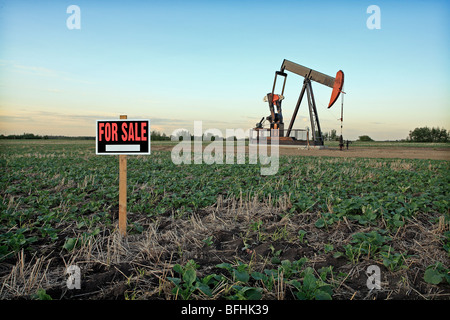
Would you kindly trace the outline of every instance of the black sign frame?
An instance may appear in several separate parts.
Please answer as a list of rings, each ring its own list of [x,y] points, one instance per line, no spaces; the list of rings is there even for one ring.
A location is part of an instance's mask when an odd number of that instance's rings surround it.
[[[150,119],[116,119],[112,120],[96,120],[96,155],[149,155],[151,151],[150,146]]]

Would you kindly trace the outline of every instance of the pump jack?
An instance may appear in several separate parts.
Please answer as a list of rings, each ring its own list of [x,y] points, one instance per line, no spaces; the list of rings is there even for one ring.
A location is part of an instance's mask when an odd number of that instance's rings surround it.
[[[344,75],[342,70],[338,71],[335,78],[295,63],[285,59],[282,64],[280,71],[276,71],[272,91],[264,97],[264,101],[268,102],[270,111],[270,115],[265,118],[263,117],[259,123],[257,123],[254,129],[257,133],[257,141],[259,141],[260,135],[265,131],[269,131],[270,135],[266,139],[269,144],[272,137],[278,137],[280,145],[304,145],[309,142],[316,146],[323,146],[324,143],[315,101],[311,82],[314,81],[329,87],[333,89],[328,108],[334,104],[342,91],[344,80]],[[286,70],[304,77],[303,85],[287,130],[285,134],[281,104],[284,97],[284,92],[287,76]],[[304,131],[306,130],[292,129],[305,92],[306,90],[309,109],[312,139],[300,140],[295,136],[291,136],[292,131]],[[284,78],[281,94],[274,94],[278,75]],[[263,124],[264,120],[268,120],[270,124],[270,129],[264,129]],[[275,105],[277,109],[275,113]]]

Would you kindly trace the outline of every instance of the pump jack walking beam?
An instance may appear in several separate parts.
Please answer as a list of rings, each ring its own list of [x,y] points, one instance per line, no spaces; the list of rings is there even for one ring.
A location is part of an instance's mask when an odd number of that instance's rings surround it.
[[[305,78],[305,79],[309,79],[327,86],[333,88],[335,82],[335,78],[309,68],[303,66],[285,59],[284,60],[280,69],[284,72],[286,70],[301,76]]]

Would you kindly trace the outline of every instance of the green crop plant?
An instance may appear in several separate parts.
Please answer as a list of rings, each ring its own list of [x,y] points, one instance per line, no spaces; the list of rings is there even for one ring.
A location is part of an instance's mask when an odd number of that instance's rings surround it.
[[[295,294],[298,299],[303,300],[331,300],[333,292],[332,291],[332,287],[324,282],[321,278],[316,278],[313,273],[315,271],[311,268],[306,268],[303,274],[303,280],[290,280],[288,283],[298,290]]]
[[[41,288],[39,288],[36,292],[35,294],[31,295],[31,297],[35,300],[53,300],[51,296],[47,294],[45,289]]]
[[[429,283],[432,284],[437,285],[445,281],[449,284],[450,284],[450,270],[444,266],[441,262],[438,262],[433,265],[428,266],[424,274],[424,280]]]
[[[261,299],[262,295],[262,289],[258,287],[253,287],[246,285],[250,279],[250,272],[249,265],[244,263],[238,262],[236,266],[228,263],[222,263],[216,266],[216,267],[227,270],[232,277],[231,282],[228,289],[226,293],[226,299],[233,300],[257,300]]]
[[[210,236],[206,238],[201,241],[204,242],[207,247],[209,247],[214,243],[213,240],[213,236]]]
[[[195,263],[195,260],[189,260],[184,267],[178,264],[173,267],[173,271],[177,272],[180,277],[168,277],[167,279],[171,281],[175,286],[172,290],[172,294],[176,297],[180,297],[184,300],[188,300],[194,292],[198,291],[207,296],[210,297],[212,296],[212,292],[209,286],[211,282],[212,277],[207,278],[203,279],[198,279],[196,269],[200,266]]]
[[[446,231],[444,234],[444,242],[443,247],[445,251],[446,251],[449,258],[450,258],[450,231]]]
[[[276,279],[278,279],[278,273],[275,277],[274,272],[274,270],[270,270],[266,269],[265,268],[264,273],[253,271],[251,275],[253,279],[257,281],[261,281],[265,289],[271,292],[275,284]]]
[[[284,240],[288,240],[288,234],[286,224],[285,226],[278,228],[270,235],[272,241]]]
[[[264,288],[271,292],[272,290],[281,277],[285,282],[289,283],[289,280],[296,277],[300,277],[302,273],[304,265],[307,261],[307,258],[302,258],[292,262],[288,260],[284,260],[280,262],[280,266],[276,269],[266,269],[262,272],[255,271],[251,273],[251,277],[255,280],[261,282]]]
[[[320,214],[320,218],[316,220],[315,225],[317,228],[321,228],[331,226],[333,223],[338,221],[339,219],[336,214],[334,214],[329,212],[325,212],[325,213]]]
[[[273,264],[277,264],[281,263],[280,256],[282,252],[282,249],[276,250],[273,245],[270,245],[269,248],[270,249],[273,256],[271,259],[271,263]]]
[[[302,244],[307,242],[304,238],[304,236],[308,233],[304,230],[299,230],[298,233],[298,238],[300,242],[301,244],[302,242]]]
[[[324,247],[324,252],[327,253],[328,253],[334,250],[334,246],[331,244],[325,244]]]
[[[357,233],[353,235],[351,243],[343,246],[345,250],[345,254],[350,261],[354,264],[358,262],[360,258],[366,257],[367,258],[376,258],[382,252],[390,252],[392,248],[385,244],[390,240],[390,236],[382,236],[385,232],[381,230],[374,230],[368,233]],[[338,252],[333,256],[338,257],[343,254]]]
[[[263,226],[263,222],[260,220],[253,222],[250,225],[250,230],[254,232],[256,232],[256,240],[259,242],[261,242],[265,240],[266,236],[263,231],[264,231]]]
[[[239,282],[244,283],[248,282],[250,277],[249,268],[248,264],[243,264],[245,263],[238,262],[236,267],[228,263],[223,263],[216,266],[216,267],[224,269],[228,271],[232,276],[233,282]]]
[[[384,251],[380,252],[380,254],[383,259],[383,265],[387,267],[388,269],[392,271],[396,271],[407,267],[405,264],[407,256],[406,253],[391,252],[391,250],[388,250],[388,252]]]
[[[227,298],[227,299],[232,300],[260,300],[262,296],[262,288],[245,286],[233,285],[232,288],[233,290],[233,294],[228,297]]]

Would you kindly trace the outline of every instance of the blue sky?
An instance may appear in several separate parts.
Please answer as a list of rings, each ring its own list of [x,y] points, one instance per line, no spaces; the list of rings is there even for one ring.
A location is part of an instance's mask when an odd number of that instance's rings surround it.
[[[344,121],[344,139],[355,139],[360,135],[367,134],[378,140],[405,138],[410,130],[420,126],[438,126],[450,129],[450,83],[449,24],[450,5],[445,1],[135,1],[0,1],[0,134],[31,132],[39,134],[72,135],[95,135],[95,119],[118,118],[120,114],[127,114],[129,118],[151,118],[152,128],[169,134],[179,128],[192,129],[194,120],[203,120],[203,129],[250,128],[270,111],[262,97],[271,90],[274,74],[285,58],[332,76],[341,68],[345,74]],[[331,93],[331,88],[312,83],[323,131],[339,130],[340,102],[330,109],[326,109]],[[283,106],[285,120],[290,118],[304,79],[289,73]],[[68,5],[79,5],[81,12],[81,30],[69,30],[66,25]],[[381,29],[369,30],[365,24],[370,15],[366,11],[371,4],[379,6],[381,13]],[[306,99],[302,104],[295,125],[298,129],[309,126]]]

